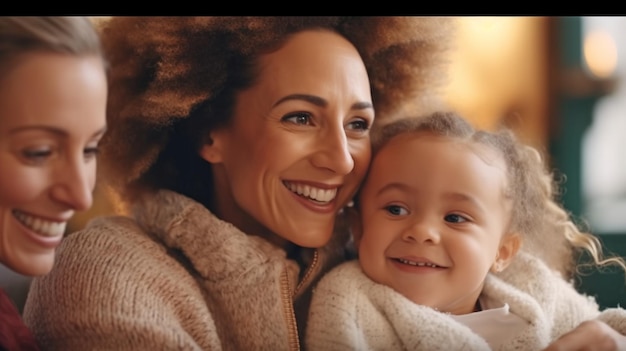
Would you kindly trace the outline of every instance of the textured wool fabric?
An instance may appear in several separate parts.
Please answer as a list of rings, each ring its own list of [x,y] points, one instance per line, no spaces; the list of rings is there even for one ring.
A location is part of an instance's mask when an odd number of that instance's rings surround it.
[[[285,251],[258,237],[246,235],[231,224],[221,221],[200,204],[179,194],[163,190],[153,196],[147,197],[134,208],[134,218],[108,217],[94,220],[84,230],[69,235],[60,247],[55,267],[48,275],[34,280],[24,310],[24,318],[43,348],[50,350],[298,350],[300,345],[296,321],[302,322],[306,319],[310,286],[331,263],[330,255],[338,262],[340,255],[342,245],[334,243],[310,256],[315,263],[305,282],[294,292],[300,281],[300,268],[296,261],[287,259]]]
[[[306,338],[308,351],[355,350],[422,350],[426,351],[441,350],[465,350],[482,351],[489,350],[487,343],[470,329],[450,316],[425,306],[415,304],[389,287],[375,283],[364,275],[357,261],[350,261],[339,266],[324,277],[314,289]],[[502,346],[499,350],[541,350],[558,337],[574,328],[584,321],[595,318],[602,320],[621,333],[626,333],[626,310],[617,308],[601,311],[594,299],[580,294],[557,273],[551,270],[540,260],[529,254],[521,252],[507,269],[498,275],[488,275],[482,295],[491,300],[509,304],[511,312],[528,321],[528,326],[518,335]]]
[[[459,315],[450,315],[453,319],[469,327],[475,333],[482,337],[489,345],[491,349],[499,349],[501,345],[507,342],[517,335],[527,327],[530,322],[510,311],[508,304],[501,305],[495,304],[486,296],[481,296],[479,300],[482,310],[470,313]]]
[[[37,351],[39,348],[31,332],[24,323],[16,307],[13,302],[8,296],[4,290],[0,289],[0,350],[13,351]]]

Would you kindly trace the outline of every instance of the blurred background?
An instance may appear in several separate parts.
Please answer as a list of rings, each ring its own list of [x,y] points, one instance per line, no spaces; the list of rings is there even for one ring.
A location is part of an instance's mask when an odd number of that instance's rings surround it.
[[[586,223],[602,242],[607,251],[626,256],[626,87],[626,17],[459,17],[459,31],[451,61],[450,81],[443,94],[448,102],[477,126],[490,129],[502,123],[514,129],[523,140],[541,150],[558,175],[564,176],[562,202],[576,220]],[[575,283],[579,290],[595,296],[602,307],[626,306],[626,277],[619,271],[610,269],[605,271],[592,271],[578,277]],[[68,231],[80,229],[95,215],[113,213],[116,208],[103,189],[97,187],[95,205],[91,210],[76,216]],[[106,20],[106,17],[92,17],[96,22]]]
[[[626,257],[626,86],[626,17],[464,17],[459,19],[460,31],[451,69],[451,82],[445,94],[450,103],[479,126],[490,128],[503,123],[516,130],[522,139],[542,150],[562,183],[562,202],[577,222],[584,223],[603,243],[606,251]],[[595,296],[602,307],[626,306],[626,276],[615,269],[582,273],[575,282],[579,290]]]

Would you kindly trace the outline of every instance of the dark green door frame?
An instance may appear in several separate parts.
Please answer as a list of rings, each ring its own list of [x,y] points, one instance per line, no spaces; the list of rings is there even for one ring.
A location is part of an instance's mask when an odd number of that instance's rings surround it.
[[[584,219],[584,200],[582,188],[582,140],[593,119],[593,112],[596,104],[600,98],[611,92],[615,84],[610,80],[597,80],[584,72],[583,49],[582,17],[554,17],[554,43],[559,47],[553,52],[557,57],[553,68],[556,72],[555,76],[555,111],[551,125],[549,148],[553,168],[566,177],[561,185],[563,204],[575,220]],[[577,289],[595,297],[602,308],[619,306],[626,306],[626,280],[624,274],[615,269],[602,272],[595,271],[587,275],[580,275],[577,280]],[[616,233],[595,233],[605,245],[606,250],[626,256],[626,232],[622,234]]]

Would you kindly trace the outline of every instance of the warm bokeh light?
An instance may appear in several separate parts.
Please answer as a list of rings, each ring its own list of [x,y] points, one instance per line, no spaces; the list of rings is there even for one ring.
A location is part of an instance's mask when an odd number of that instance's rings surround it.
[[[618,56],[616,44],[612,36],[608,32],[597,30],[587,34],[584,39],[584,57],[586,66],[590,73],[600,78],[607,78],[613,75],[616,69]]]
[[[548,18],[542,17],[491,17],[468,16],[458,18],[458,33],[454,51],[451,58],[452,64],[450,68],[450,84],[445,92],[448,103],[479,127],[490,129],[498,124],[508,115],[515,119],[515,128],[525,141],[540,147],[544,146],[547,139],[545,124],[548,94],[547,58],[545,50],[547,40],[546,29]]]

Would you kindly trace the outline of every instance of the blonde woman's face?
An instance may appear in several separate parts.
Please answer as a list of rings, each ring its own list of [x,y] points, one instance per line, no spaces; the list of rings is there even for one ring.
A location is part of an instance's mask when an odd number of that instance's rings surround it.
[[[53,266],[55,250],[64,235],[67,222],[75,212],[88,209],[92,203],[92,192],[95,182],[97,145],[105,129],[105,114],[107,94],[107,85],[103,65],[100,59],[95,57],[76,57],[67,55],[36,53],[24,56],[18,64],[0,79],[0,262],[19,273],[33,276],[46,274]]]
[[[357,51],[347,40],[336,34],[323,31],[305,31],[295,35],[279,50],[261,58],[261,73],[257,84],[238,95],[234,118],[230,126],[212,133],[213,144],[205,146],[202,152],[203,157],[213,163],[218,197],[218,211],[221,217],[233,223],[245,232],[266,237],[280,245],[291,242],[306,247],[319,247],[327,243],[331,236],[337,212],[351,199],[363,177],[370,161],[370,145],[369,128],[375,119],[368,77],[363,63]]]
[[[473,311],[487,274],[497,260],[507,261],[518,249],[509,241],[512,236],[505,236],[512,206],[504,195],[506,176],[504,162],[500,155],[483,147],[423,133],[407,133],[394,138],[375,157],[360,197],[361,221],[355,226],[360,263],[365,273],[375,281],[393,288],[414,302],[454,314],[465,314]]]

